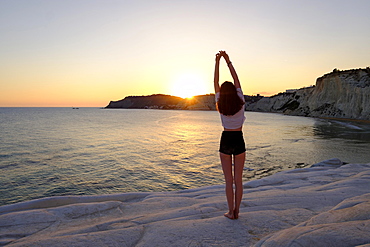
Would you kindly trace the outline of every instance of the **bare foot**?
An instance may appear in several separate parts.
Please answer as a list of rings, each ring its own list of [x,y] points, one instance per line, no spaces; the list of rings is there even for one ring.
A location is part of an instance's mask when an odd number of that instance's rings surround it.
[[[234,213],[234,219],[238,219],[239,213],[239,211],[235,210]]]
[[[230,219],[234,219],[234,213],[229,211],[229,212],[224,214],[224,216]]]

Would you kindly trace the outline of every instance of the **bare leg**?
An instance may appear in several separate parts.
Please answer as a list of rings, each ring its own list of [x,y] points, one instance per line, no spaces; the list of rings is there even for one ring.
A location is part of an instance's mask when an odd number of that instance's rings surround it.
[[[243,171],[245,160],[245,152],[242,152],[244,153],[234,156],[234,171],[235,191],[235,207],[233,211],[234,211],[234,218],[237,219],[239,215],[239,210],[243,194],[243,188],[242,179]]]
[[[234,197],[233,184],[232,163],[232,156],[226,154],[220,153],[220,158],[224,175],[225,179],[225,185],[226,183],[225,189],[228,206],[229,210],[228,213],[224,213],[225,217],[227,217],[231,219],[234,219]]]

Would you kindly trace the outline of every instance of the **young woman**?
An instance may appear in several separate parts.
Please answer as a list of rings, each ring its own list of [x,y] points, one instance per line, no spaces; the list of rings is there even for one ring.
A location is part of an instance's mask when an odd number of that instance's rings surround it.
[[[225,190],[226,194],[229,211],[223,215],[231,219],[237,219],[239,215],[239,209],[243,194],[242,177],[245,159],[245,153],[246,149],[242,131],[242,127],[245,120],[244,111],[244,105],[245,103],[239,80],[235,70],[228,56],[225,51],[221,51],[216,54],[216,61],[214,77],[214,85],[216,96],[216,105],[219,112],[224,130],[221,137],[220,144],[220,158],[225,179],[226,186]],[[234,83],[226,81],[219,87],[219,65],[221,57],[224,57],[233,79]],[[235,184],[235,190],[234,192],[233,184]],[[233,169],[233,165],[234,163],[234,172]]]

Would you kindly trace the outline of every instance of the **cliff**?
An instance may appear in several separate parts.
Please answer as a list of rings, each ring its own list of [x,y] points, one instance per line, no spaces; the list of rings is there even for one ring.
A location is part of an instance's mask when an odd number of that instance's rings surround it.
[[[215,99],[215,95],[211,94],[195,96],[190,99],[182,99],[184,98],[169,95],[157,94],[146,96],[128,96],[121,100],[115,101],[111,101],[106,108],[114,108],[137,109],[167,109],[190,110],[216,110]],[[252,103],[257,101],[261,99],[261,96],[244,96],[246,102]]]
[[[325,75],[317,79],[315,86],[304,88],[291,92],[281,93],[271,97],[265,97],[257,102],[251,103],[247,103],[246,110],[252,111],[271,112],[277,112],[292,115],[315,117],[327,117],[342,118],[370,120],[370,68],[360,69],[341,71],[336,69],[332,72]]]
[[[139,109],[148,108],[153,106],[157,106],[157,108],[162,108],[166,107],[167,108],[176,105],[182,101],[183,100],[182,98],[168,95],[158,94],[154,94],[156,95],[144,96],[129,96],[124,98],[124,99],[116,101],[110,101],[110,102],[106,108],[134,108]]]
[[[146,96],[128,96],[121,100],[117,101],[111,101],[106,108],[115,108],[138,109],[170,109],[193,110],[215,110],[215,98],[214,94],[202,95],[196,96],[190,99],[182,99],[184,98],[169,95],[157,94]]]

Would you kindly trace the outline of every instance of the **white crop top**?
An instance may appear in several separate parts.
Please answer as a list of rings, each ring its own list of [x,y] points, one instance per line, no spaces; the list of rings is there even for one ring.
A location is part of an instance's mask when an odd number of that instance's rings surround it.
[[[227,116],[220,113],[221,120],[222,124],[223,127],[227,129],[237,129],[241,127],[246,119],[244,113],[244,105],[237,113],[231,116]],[[243,102],[245,102],[243,93],[241,89],[242,88],[236,88],[238,96],[242,99]],[[218,91],[215,96],[216,98],[216,102],[218,102],[220,95],[220,94]]]

